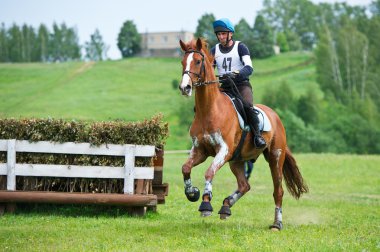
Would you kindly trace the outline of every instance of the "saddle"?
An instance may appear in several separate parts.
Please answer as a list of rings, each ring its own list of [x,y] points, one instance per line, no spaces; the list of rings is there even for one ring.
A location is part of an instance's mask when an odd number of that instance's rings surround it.
[[[238,115],[239,121],[240,126],[243,130],[241,138],[237,147],[232,156],[231,160],[236,160],[240,159],[241,150],[248,132],[253,131],[263,131],[264,127],[264,118],[266,117],[268,123],[269,120],[263,111],[259,110],[255,107],[252,108],[248,103],[244,101],[239,92],[235,84],[231,78],[222,81],[222,92],[230,98]],[[261,118],[259,118],[259,114],[261,114]],[[247,114],[251,112],[253,114]]]
[[[245,116],[246,116],[242,102],[238,97],[234,97],[233,95],[223,92],[223,93],[229,97],[233,105],[238,116],[239,123],[242,130],[243,130],[247,127],[250,127]],[[256,112],[258,116],[259,122],[259,130],[262,132],[267,132],[271,130],[271,124],[268,117],[264,111],[258,107],[254,106],[254,108],[253,108]]]

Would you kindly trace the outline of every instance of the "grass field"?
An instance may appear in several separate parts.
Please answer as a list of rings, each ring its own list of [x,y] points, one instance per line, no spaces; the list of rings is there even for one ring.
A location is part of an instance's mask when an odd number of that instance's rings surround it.
[[[380,251],[379,229],[380,219],[380,156],[367,156],[320,154],[303,154],[295,155],[311,191],[297,202],[285,191],[283,210],[284,229],[278,233],[269,231],[268,225],[272,223],[274,212],[274,205],[272,197],[272,184],[269,169],[263,158],[259,159],[253,172],[252,190],[232,208],[232,216],[225,221],[221,221],[216,213],[219,209],[224,198],[236,189],[235,181],[228,167],[224,167],[215,177],[213,185],[214,196],[213,200],[214,214],[207,218],[201,218],[197,210],[200,203],[189,203],[183,193],[182,177],[180,168],[187,156],[169,154],[165,156],[164,180],[171,185],[165,205],[159,205],[157,213],[149,213],[143,218],[131,217],[123,213],[122,209],[103,209],[87,207],[75,207],[61,206],[51,207],[41,206],[30,209],[21,209],[14,215],[7,214],[0,218],[0,251],[92,251],[96,250],[111,251]],[[203,190],[203,174],[207,165],[202,165],[193,171],[193,182]]]
[[[168,139],[166,149],[189,149],[190,142],[187,132],[187,128],[179,128],[178,123],[179,116],[178,108],[190,99],[181,96],[178,89],[172,87],[172,80],[180,80],[182,70],[179,58],[157,58],[153,59],[145,58],[132,58],[127,60],[99,62],[75,62],[55,64],[0,64],[0,118],[9,117],[48,117],[69,119],[96,120],[94,121],[121,119],[131,121],[142,120],[151,117],[155,114],[160,113],[164,114],[164,120],[169,122],[171,135]],[[254,87],[255,102],[259,103],[268,86],[275,89],[285,80],[293,89],[296,97],[304,93],[308,87],[314,88],[317,93],[321,94],[318,86],[315,82],[315,70],[313,64],[308,64],[312,59],[312,53],[287,53],[269,59],[253,61],[255,72],[251,80]]]

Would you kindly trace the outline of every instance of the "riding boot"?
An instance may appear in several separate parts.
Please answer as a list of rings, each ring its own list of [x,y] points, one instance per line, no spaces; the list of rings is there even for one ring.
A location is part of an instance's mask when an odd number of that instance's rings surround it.
[[[263,148],[266,146],[266,142],[262,136],[261,137],[261,132],[259,129],[259,119],[257,115],[257,111],[253,108],[252,109],[252,114],[251,112],[253,119],[252,117],[253,124],[252,122],[253,130],[252,129],[253,136],[253,140],[255,145],[257,149]]]
[[[266,142],[262,136],[261,137],[261,133],[259,130],[258,133],[255,133],[254,138],[254,143],[256,147],[257,148],[259,149],[264,147],[266,146]]]

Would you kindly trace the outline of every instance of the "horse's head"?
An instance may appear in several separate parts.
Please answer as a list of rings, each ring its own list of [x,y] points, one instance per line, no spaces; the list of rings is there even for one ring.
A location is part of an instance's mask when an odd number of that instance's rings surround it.
[[[191,96],[193,87],[195,86],[204,84],[206,77],[206,66],[210,57],[207,49],[207,45],[205,41],[199,38],[197,40],[193,40],[186,44],[181,40],[179,41],[182,49],[185,53],[182,62],[183,71],[182,80],[179,87],[183,95]]]

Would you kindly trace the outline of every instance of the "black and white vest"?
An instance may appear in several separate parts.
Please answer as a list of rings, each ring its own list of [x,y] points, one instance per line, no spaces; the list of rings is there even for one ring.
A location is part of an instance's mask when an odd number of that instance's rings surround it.
[[[243,62],[242,62],[238,52],[238,46],[240,42],[241,41],[235,41],[233,48],[227,53],[222,53],[219,48],[220,43],[215,46],[215,60],[217,67],[218,71],[218,75],[223,75],[227,73],[230,73],[234,71],[238,71],[244,67]]]

